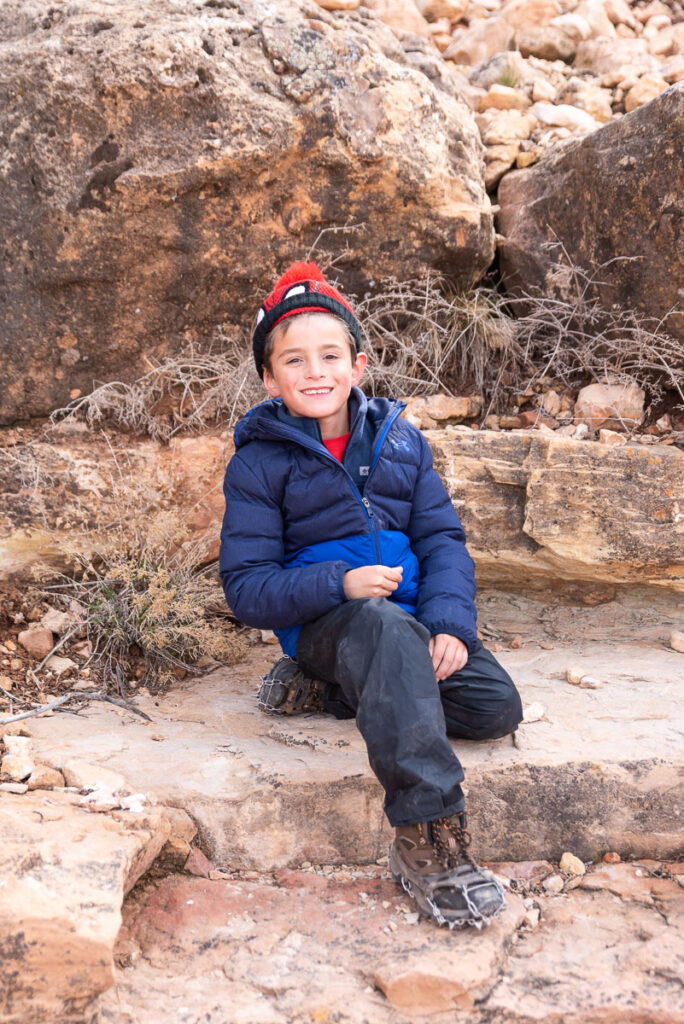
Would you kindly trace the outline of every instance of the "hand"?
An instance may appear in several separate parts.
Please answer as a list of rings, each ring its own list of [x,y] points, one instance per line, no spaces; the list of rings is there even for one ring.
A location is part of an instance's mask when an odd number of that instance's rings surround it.
[[[458,638],[449,634],[438,634],[430,638],[429,645],[429,650],[437,680],[440,681],[464,667],[468,659],[468,652],[464,643]]]
[[[403,571],[402,567],[390,567],[382,565],[370,565],[347,571],[344,575],[343,588],[348,599],[383,597],[388,597],[397,589],[402,578]]]

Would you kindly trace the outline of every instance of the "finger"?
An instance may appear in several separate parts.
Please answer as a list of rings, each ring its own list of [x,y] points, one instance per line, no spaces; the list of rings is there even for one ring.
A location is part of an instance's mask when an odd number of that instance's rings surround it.
[[[402,566],[396,567],[379,566],[378,568],[380,569],[384,578],[399,582],[402,578],[403,572]]]
[[[442,636],[439,635],[434,638],[434,646],[432,656],[433,665],[437,678],[443,678],[440,674],[442,670],[442,663],[445,657],[445,649],[446,645]]]

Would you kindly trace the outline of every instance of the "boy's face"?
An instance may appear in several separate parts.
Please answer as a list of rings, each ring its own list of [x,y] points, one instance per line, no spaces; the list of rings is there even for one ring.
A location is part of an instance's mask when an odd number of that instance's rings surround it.
[[[349,428],[347,404],[351,388],[359,382],[367,361],[365,353],[358,353],[353,361],[347,336],[340,322],[334,316],[304,314],[293,318],[286,333],[276,336],[269,368],[264,368],[264,384],[271,398],[281,397],[292,415],[318,419],[323,439],[336,437],[346,433]]]

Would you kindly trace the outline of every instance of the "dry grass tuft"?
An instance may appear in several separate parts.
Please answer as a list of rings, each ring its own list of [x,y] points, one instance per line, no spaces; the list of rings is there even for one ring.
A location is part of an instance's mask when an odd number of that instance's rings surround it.
[[[115,686],[125,697],[127,679],[133,686],[144,685],[157,692],[180,673],[201,671],[194,663],[206,657],[230,665],[244,656],[247,648],[243,635],[229,620],[215,562],[206,565],[206,541],[188,542],[188,533],[175,512],[161,511],[143,520],[123,518],[108,535],[87,538],[88,554],[84,554],[76,541],[64,553],[72,567],[70,574],[62,574],[55,582],[42,586],[40,596],[54,602],[56,597],[78,614],[92,650],[88,663],[107,687]]]

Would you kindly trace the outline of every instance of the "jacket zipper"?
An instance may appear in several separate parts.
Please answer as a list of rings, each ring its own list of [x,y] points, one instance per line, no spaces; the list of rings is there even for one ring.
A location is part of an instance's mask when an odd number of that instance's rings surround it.
[[[292,434],[286,429],[286,437],[317,453],[322,454],[338,466],[344,473],[357,500],[362,506],[368,520],[370,531],[374,544],[378,564],[381,564],[381,559],[378,539],[374,521],[374,514],[369,500],[365,495],[361,495],[347,469],[323,446],[323,451],[308,442],[309,438],[304,434]],[[393,422],[400,415],[403,406],[391,412],[386,423],[382,429],[374,450],[373,457],[367,483],[377,463],[381,446]]]

